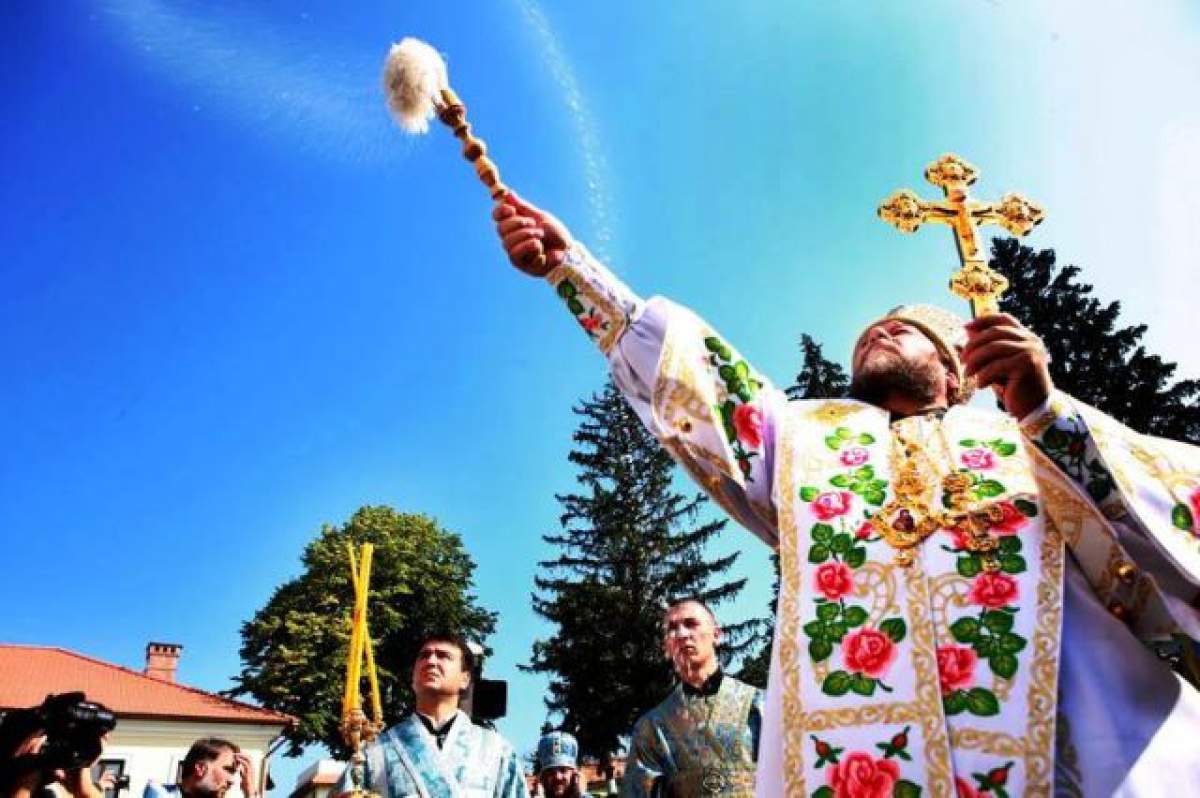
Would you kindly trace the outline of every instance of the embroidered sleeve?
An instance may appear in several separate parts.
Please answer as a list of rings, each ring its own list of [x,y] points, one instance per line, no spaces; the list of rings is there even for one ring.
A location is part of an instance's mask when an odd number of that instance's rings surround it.
[[[1064,394],[1054,392],[1041,407],[1021,421],[1022,432],[1098,505],[1102,506],[1115,494],[1116,486],[1111,473],[1105,464],[1092,433],[1083,417]]]
[[[581,244],[576,244],[568,251],[564,262],[550,272],[546,278],[554,288],[557,295],[587,335],[595,341],[602,352],[608,354],[637,314],[642,304],[640,298],[598,261]]]
[[[657,798],[663,794],[666,781],[663,764],[667,753],[663,750],[661,737],[656,732],[655,725],[644,718],[636,723],[622,784],[621,795],[633,798]]]

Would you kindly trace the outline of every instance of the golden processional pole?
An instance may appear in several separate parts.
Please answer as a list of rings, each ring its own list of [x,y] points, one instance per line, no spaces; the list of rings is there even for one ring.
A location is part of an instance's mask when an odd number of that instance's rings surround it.
[[[925,170],[926,180],[944,190],[946,197],[940,201],[925,201],[909,189],[899,190],[887,198],[877,211],[881,218],[906,233],[915,232],[922,223],[936,222],[950,226],[955,238],[962,268],[951,277],[950,290],[970,302],[973,318],[999,313],[999,298],[1008,287],[1008,280],[992,269],[980,255],[976,227],[983,224],[999,224],[1015,235],[1023,236],[1044,219],[1044,210],[1018,194],[1005,194],[998,203],[980,202],[968,196],[967,189],[977,180],[978,172],[974,166],[954,154],[945,154]]]
[[[365,788],[365,766],[364,745],[372,741],[383,728],[380,694],[371,641],[367,624],[367,602],[373,546],[370,542],[363,544],[357,558],[353,544],[347,542],[347,548],[355,600],[351,623],[351,634],[347,659],[347,672],[342,707],[341,735],[353,752],[350,760],[352,790],[345,794],[359,798],[380,798]],[[368,718],[362,707],[361,685],[364,663],[370,692],[372,716]]]

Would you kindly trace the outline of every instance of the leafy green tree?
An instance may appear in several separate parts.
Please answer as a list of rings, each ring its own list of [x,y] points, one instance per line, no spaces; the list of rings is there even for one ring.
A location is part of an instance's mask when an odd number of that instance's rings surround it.
[[[672,600],[697,596],[712,606],[736,597],[746,580],[718,581],[736,561],[737,554],[706,560],[704,548],[726,525],[726,520],[699,522],[696,516],[706,500],[700,495],[685,496],[672,491],[673,461],[646,429],[612,383],[573,410],[582,419],[573,437],[576,446],[568,458],[577,468],[581,492],[556,496],[562,506],[561,531],[543,538],[562,552],[554,559],[540,563],[544,575],[535,579],[534,611],[557,627],[550,637],[536,641],[527,670],[551,675],[550,694],[545,703],[557,724],[577,736],[583,754],[606,762],[641,714],[661,702],[673,685],[673,675],[662,649],[661,614]],[[724,663],[738,656],[746,646],[754,622],[724,625],[726,639],[720,651]]]
[[[1200,444],[1200,379],[1172,380],[1177,366],[1147,352],[1141,341],[1147,329],[1146,325],[1122,326],[1119,322],[1120,302],[1103,303],[1092,295],[1093,286],[1078,281],[1080,267],[1072,265],[1058,267],[1054,250],[1035,251],[1010,237],[993,241],[991,265],[1009,279],[1011,286],[1001,301],[1001,310],[1010,313],[1041,336],[1051,356],[1050,371],[1057,387],[1141,432]]]
[[[349,755],[338,732],[353,595],[349,574],[347,543],[374,545],[368,605],[369,621],[379,675],[385,722],[392,723],[413,707],[409,668],[422,636],[429,631],[455,631],[482,644],[495,628],[496,614],[479,607],[472,592],[474,564],[458,535],[443,529],[425,515],[400,513],[387,506],[365,506],[340,527],[326,525],[303,552],[303,574],[281,585],[251,620],[242,624],[241,672],[230,695],[250,695],[264,706],[296,716],[298,724],[287,732],[289,757],[301,754],[304,744],[323,743],[338,757]]]
[[[800,346],[802,356],[801,367],[793,383],[785,392],[790,400],[844,397],[849,385],[849,377],[841,365],[824,357],[821,345],[806,333],[801,335]],[[774,620],[777,610],[780,585],[780,556],[776,553],[771,556],[774,579],[768,615],[758,621],[755,652],[744,660],[737,676],[748,683],[765,688],[768,679]]]

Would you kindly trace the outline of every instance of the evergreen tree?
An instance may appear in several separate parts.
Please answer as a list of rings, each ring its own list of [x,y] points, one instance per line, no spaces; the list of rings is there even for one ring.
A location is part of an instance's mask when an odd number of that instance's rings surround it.
[[[800,346],[802,357],[801,366],[793,384],[786,389],[785,394],[792,400],[845,397],[849,384],[849,378],[841,365],[824,357],[821,345],[806,333],[801,335]],[[740,680],[765,688],[768,677],[774,622],[778,604],[780,584],[780,560],[777,552],[771,556],[774,581],[768,616],[758,621],[759,632],[756,636],[757,651],[745,659],[737,675]]]
[[[540,563],[546,575],[535,579],[534,610],[557,627],[551,637],[535,642],[528,670],[552,676],[546,707],[561,723],[555,724],[577,736],[582,754],[606,761],[642,713],[661,702],[673,685],[672,669],[663,652],[661,620],[665,607],[674,600],[695,596],[712,606],[736,597],[746,580],[720,581],[739,555],[705,559],[705,546],[726,526],[726,520],[699,522],[696,515],[706,500],[702,495],[685,496],[672,491],[673,462],[610,382],[602,391],[572,409],[581,419],[568,460],[579,468],[580,492],[556,496],[562,507],[561,532],[543,537],[562,551],[556,559]],[[725,638],[719,650],[723,664],[742,653],[754,622],[724,625]]]
[[[825,398],[833,398],[845,396],[849,386],[849,378],[841,365],[824,357],[822,351],[822,345],[817,343],[808,333],[801,334],[800,346],[802,357],[801,367],[793,384],[786,389],[785,393],[790,400]]]
[[[1141,432],[1200,444],[1200,380],[1190,379],[1171,382],[1177,366],[1147,352],[1141,341],[1147,325],[1119,326],[1120,302],[1103,303],[1092,295],[1093,286],[1076,281],[1081,269],[1073,264],[1058,268],[1054,250],[1034,251],[1011,238],[993,240],[991,266],[1008,278],[1011,285],[1000,306],[1042,337],[1051,356],[1050,370],[1055,386]]]
[[[339,759],[349,756],[338,731],[353,597],[346,543],[375,545],[367,606],[386,724],[394,723],[414,706],[409,669],[424,633],[452,630],[481,643],[494,630],[496,615],[479,607],[471,592],[474,564],[458,535],[444,530],[427,516],[399,513],[387,506],[360,508],[342,527],[325,526],[302,554],[303,574],[281,585],[262,608],[241,629],[242,670],[230,695],[252,695],[261,705],[296,716],[298,724],[286,731],[289,756],[298,756],[306,743],[324,743]]]

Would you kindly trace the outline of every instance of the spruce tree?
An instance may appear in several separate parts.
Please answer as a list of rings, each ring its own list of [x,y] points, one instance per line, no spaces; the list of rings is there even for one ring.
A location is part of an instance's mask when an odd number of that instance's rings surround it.
[[[535,642],[527,670],[551,675],[550,694],[544,703],[559,726],[577,736],[583,755],[606,760],[629,734],[637,717],[663,700],[674,684],[672,669],[663,652],[661,620],[665,607],[674,600],[694,596],[713,606],[736,597],[746,581],[722,579],[739,555],[707,559],[704,548],[725,528],[726,520],[700,521],[697,514],[706,501],[701,494],[683,495],[672,490],[674,463],[610,382],[602,391],[572,409],[582,419],[572,438],[576,446],[567,459],[577,467],[580,492],[556,496],[563,509],[560,532],[543,537],[561,551],[557,558],[540,563],[544,575],[535,579],[534,610],[557,627],[552,636]],[[724,664],[745,650],[754,621],[722,626],[726,637],[718,650]]]
[[[1057,266],[1054,250],[1035,251],[1011,238],[993,240],[991,266],[1006,276],[1012,285],[1001,301],[1001,310],[1011,314],[1042,337],[1051,356],[1050,371],[1056,387],[1099,409],[1140,432],[1200,444],[1200,380],[1190,379],[1171,382],[1177,366],[1147,352],[1141,342],[1147,325],[1121,326],[1118,321],[1120,302],[1103,303],[1092,295],[1093,286],[1077,281],[1081,269],[1076,265]]]
[[[801,335],[800,346],[802,357],[801,366],[793,384],[784,391],[790,400],[844,397],[849,385],[849,378],[841,365],[824,357],[821,345],[806,333]],[[748,683],[765,688],[768,678],[772,640],[779,595],[780,558],[777,552],[771,556],[774,579],[768,617],[758,620],[757,651],[745,659],[737,676]]]

